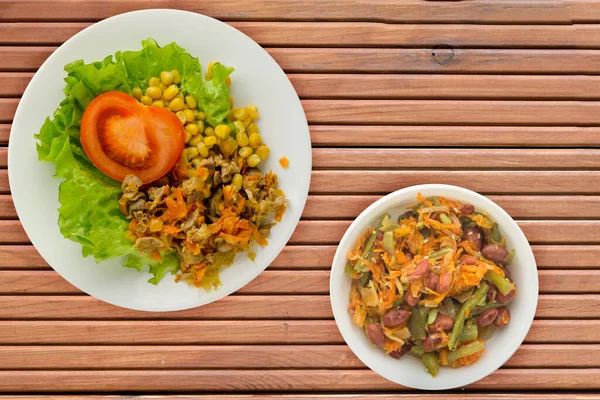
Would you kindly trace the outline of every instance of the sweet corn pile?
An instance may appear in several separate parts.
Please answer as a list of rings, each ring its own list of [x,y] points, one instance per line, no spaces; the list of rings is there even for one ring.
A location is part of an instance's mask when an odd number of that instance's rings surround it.
[[[236,252],[249,251],[249,258],[254,259],[255,253],[250,250],[254,240],[263,247],[275,221],[280,222],[287,205],[283,192],[277,188],[277,176],[270,172],[263,175],[257,168],[269,157],[270,149],[263,141],[255,122],[259,117],[258,108],[253,105],[233,109],[233,100],[230,95],[230,113],[224,123],[213,127],[209,125],[195,98],[182,92],[180,73],[176,70],[161,72],[160,77],[151,77],[145,90],[136,86],[131,95],[144,105],[170,109],[184,125],[186,144],[179,162],[168,175],[146,189],[134,175],[123,181],[123,195],[119,202],[121,208],[131,220],[129,236],[142,255],[147,254],[153,257],[160,257],[160,251],[174,249],[181,260],[181,270],[178,277],[194,285],[207,288],[219,286],[218,272],[221,267],[232,264]],[[211,80],[212,62],[208,68],[206,79]],[[228,77],[227,86],[232,83]]]

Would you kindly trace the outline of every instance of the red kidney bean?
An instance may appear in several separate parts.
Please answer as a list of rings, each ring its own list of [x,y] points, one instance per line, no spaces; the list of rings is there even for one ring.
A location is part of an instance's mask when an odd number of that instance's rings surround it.
[[[476,257],[468,255],[464,255],[466,256],[461,257],[460,262],[463,265],[473,265],[477,264],[478,261],[479,263],[479,259]]]
[[[379,231],[377,235],[377,240],[382,241],[384,236],[384,232],[383,231]]]
[[[433,324],[430,325],[428,329],[430,333],[436,332],[447,331],[451,330],[454,324],[454,320],[450,317],[445,315],[439,314],[438,314]]]
[[[496,301],[498,292],[497,288],[492,284],[490,283],[487,284],[491,287],[490,288],[486,297],[488,302],[492,302]]]
[[[475,207],[472,205],[468,204],[464,204],[459,208],[459,212],[463,214],[471,214],[475,211]]]
[[[505,307],[502,307],[498,309],[498,313],[494,322],[493,322],[496,327],[503,327],[503,326],[507,325],[510,319],[510,314],[509,310]]]
[[[427,352],[430,352],[435,350],[441,345],[443,341],[443,337],[441,333],[434,333],[429,335],[428,335],[422,344],[423,349]]]
[[[506,304],[510,302],[514,297],[516,294],[516,290],[511,290],[510,292],[505,295],[503,295],[499,292],[497,293],[496,298],[497,301],[502,304]]]
[[[485,311],[479,315],[476,321],[478,325],[483,327],[489,325],[494,322],[498,314],[498,309],[494,308],[492,308]]]
[[[417,297],[413,297],[410,290],[408,290],[406,295],[406,299],[407,303],[410,307],[413,307],[417,305],[420,299],[420,295]]]
[[[402,213],[401,219],[409,219],[413,214],[413,212],[409,210],[410,211],[408,211],[403,214]]]
[[[407,278],[407,282],[412,283],[416,282],[420,280],[426,275],[429,270],[430,266],[429,261],[428,259],[421,259],[417,264],[412,272],[408,274]]]
[[[387,327],[395,327],[405,323],[410,317],[410,311],[405,309],[394,309],[389,311],[384,315],[383,320],[383,324]]]
[[[452,284],[453,278],[452,274],[449,272],[445,272],[440,275],[437,285],[437,292],[440,293],[446,293],[450,288]]]
[[[501,269],[503,270],[506,278],[510,280],[512,280],[511,278],[511,274],[510,270],[506,267],[502,267]]]
[[[494,262],[499,263],[503,263],[507,258],[509,254],[505,248],[498,244],[488,244],[481,249],[481,254],[486,258]]]
[[[384,346],[386,342],[386,338],[383,331],[382,327],[380,325],[373,323],[374,324],[370,324],[367,328],[367,334],[372,343],[379,347],[383,347]]]
[[[403,252],[407,260],[409,261],[413,259],[413,256],[411,252],[407,250],[404,250]]]
[[[433,272],[429,272],[428,276],[427,274],[426,282],[425,286],[431,290],[435,292],[438,284],[438,279],[439,279],[438,275]]]
[[[388,353],[390,354],[388,355],[395,359],[399,359],[411,350],[412,346],[411,344],[407,343],[405,343],[399,350]]]
[[[476,251],[480,251],[485,241],[485,237],[483,231],[478,227],[469,227],[464,230],[463,234],[462,239],[470,242],[472,248]]]

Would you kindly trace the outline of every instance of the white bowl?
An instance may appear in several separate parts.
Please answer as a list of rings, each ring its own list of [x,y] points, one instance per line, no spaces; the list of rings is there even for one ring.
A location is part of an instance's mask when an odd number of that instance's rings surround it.
[[[402,385],[419,389],[440,390],[462,387],[485,377],[493,372],[507,361],[517,349],[525,338],[534,318],[538,296],[538,280],[536,264],[531,248],[525,236],[517,224],[505,211],[492,201],[477,193],[460,187],[438,184],[430,184],[409,187],[392,193],[377,201],[363,211],[347,230],[338,247],[333,262],[330,283],[331,304],[336,322],[345,341],[360,360],[375,372],[389,380]],[[495,335],[486,344],[484,354],[477,362],[469,366],[457,369],[441,367],[438,375],[434,378],[426,372],[422,363],[419,359],[409,354],[397,360],[385,355],[383,351],[372,344],[362,329],[352,322],[352,316],[348,311],[351,280],[344,272],[348,252],[362,233],[370,226],[374,226],[384,213],[389,212],[394,218],[406,211],[406,207],[417,202],[416,197],[419,192],[425,197],[438,195],[474,205],[477,210],[484,210],[498,223],[501,233],[506,239],[508,248],[517,250],[510,270],[517,287],[517,295],[508,307],[511,314],[511,320],[507,326],[497,330]]]
[[[282,250],[297,225],[307,198],[311,171],[311,145],[307,122],[299,98],[283,71],[264,49],[247,36],[228,25],[203,15],[175,10],[145,10],[115,16],[91,26],[71,38],[52,54],[36,73],[20,101],[11,130],[8,162],[10,183],[16,210],[27,234],[42,257],[60,274],[74,286],[104,301],[127,308],[149,311],[170,311],[191,308],[215,301],[241,288],[262,272]],[[257,257],[253,263],[245,254],[238,254],[233,265],[221,271],[222,286],[209,292],[181,283],[174,283],[172,276],[165,276],[158,286],[147,283],[149,273],[122,267],[123,259],[115,259],[96,264],[92,257],[82,258],[80,245],[62,237],[58,225],[58,189],[60,181],[53,178],[54,164],[38,162],[34,135],[63,99],[64,65],[78,59],[88,62],[98,61],[121,50],[140,50],[142,39],[155,38],[161,47],[175,41],[194,57],[198,57],[205,71],[209,61],[216,60],[235,68],[231,93],[237,104],[257,104],[260,114],[258,122],[264,140],[272,151],[263,171],[271,169],[280,176],[279,182],[289,201],[289,207],[281,223],[272,229],[268,247],[256,249]],[[281,169],[277,160],[286,155],[290,159],[289,169]]]

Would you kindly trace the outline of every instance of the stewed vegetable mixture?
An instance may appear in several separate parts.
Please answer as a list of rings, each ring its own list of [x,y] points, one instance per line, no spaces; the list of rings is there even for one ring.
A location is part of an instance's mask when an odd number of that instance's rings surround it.
[[[506,306],[515,296],[516,288],[507,267],[514,256],[514,250],[507,251],[505,238],[501,235],[498,225],[482,212],[476,212],[472,205],[441,197],[423,198],[419,193],[418,204],[394,220],[388,214],[384,215],[379,224],[362,235],[348,255],[346,271],[353,279],[351,289],[349,310],[353,313],[353,321],[364,329],[371,342],[397,360],[409,352],[420,358],[430,374],[436,377],[440,365],[456,368],[472,364],[480,358],[484,350],[485,341],[492,337],[496,329],[505,326],[510,321],[510,312]]]

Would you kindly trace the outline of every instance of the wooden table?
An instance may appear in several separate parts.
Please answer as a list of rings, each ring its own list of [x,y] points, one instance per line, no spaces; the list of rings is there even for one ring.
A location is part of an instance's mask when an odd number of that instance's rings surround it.
[[[466,187],[488,195],[517,219],[533,246],[539,269],[540,297],[536,319],[522,347],[498,372],[464,389],[437,398],[468,399],[532,399],[560,391],[553,399],[592,399],[600,389],[600,76],[600,0],[474,0],[470,1],[376,0],[281,1],[121,0],[94,1],[42,0],[0,0],[0,277],[0,394],[50,393],[57,395],[95,394],[88,399],[105,399],[104,394],[220,394],[220,400],[253,393],[255,399],[287,394],[290,398],[328,398],[336,393],[355,394],[361,399],[381,394],[410,394],[412,399],[432,398],[386,381],[363,366],[344,343],[333,320],[328,297],[329,268],[337,242],[353,218],[370,203],[390,191],[418,183],[448,183]],[[54,49],[73,34],[100,19],[139,8],[170,6],[199,12],[226,21],[263,45],[288,74],[303,102],[311,130],[314,162],[311,191],[303,218],[285,250],[265,272],[239,292],[211,305],[181,312],[153,314],[120,309],[82,294],[47,266],[27,240],[11,202],[6,166],[10,126],[19,98],[34,72]]]

